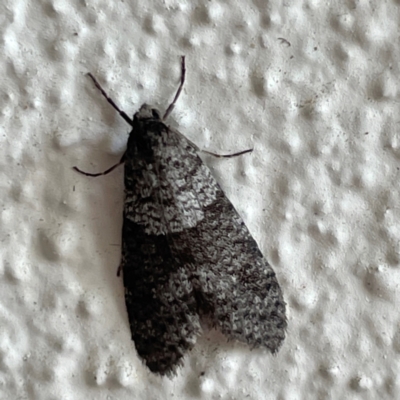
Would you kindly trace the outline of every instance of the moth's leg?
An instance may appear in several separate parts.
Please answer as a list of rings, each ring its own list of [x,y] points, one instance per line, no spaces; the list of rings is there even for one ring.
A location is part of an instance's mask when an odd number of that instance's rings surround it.
[[[185,66],[185,56],[181,56],[181,78],[180,85],[174,98],[172,102],[168,107],[162,119],[163,120],[165,120],[170,114],[173,111],[175,104],[179,97],[183,87],[185,80],[186,69]]]
[[[116,104],[107,94],[104,90],[91,73],[86,74],[92,79],[95,85],[99,90],[101,93],[112,106],[121,116],[126,122],[132,126],[133,126],[133,122],[124,111],[121,110]]]
[[[253,149],[249,149],[237,153],[225,155],[221,155],[213,153],[208,151],[202,150],[203,153],[209,154],[216,157],[223,158],[229,158],[242,155],[253,151]]]
[[[73,169],[78,172],[84,175],[94,177],[105,175],[106,175],[112,171],[120,165],[124,163],[122,162],[118,162],[118,163],[114,165],[108,169],[103,172],[97,173],[90,173],[80,170],[78,167],[74,166]]]
[[[117,273],[117,277],[118,277],[120,276],[122,271],[123,271],[123,267],[124,267],[122,260],[119,266],[118,265]]]
[[[124,163],[125,161],[125,154],[127,153],[124,153],[119,162],[108,169],[102,172],[98,173],[88,173],[79,169],[78,167],[74,166],[73,169],[78,172],[84,175],[94,177],[105,175],[106,175],[111,172],[120,165]]]

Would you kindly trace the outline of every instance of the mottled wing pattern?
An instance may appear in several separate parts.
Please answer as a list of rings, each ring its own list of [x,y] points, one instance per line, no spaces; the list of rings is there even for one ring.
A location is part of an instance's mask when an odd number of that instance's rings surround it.
[[[173,372],[183,356],[194,344],[200,329],[199,314],[207,314],[218,327],[230,338],[248,343],[253,346],[264,346],[273,352],[278,349],[284,337],[286,325],[285,304],[273,270],[263,257],[240,217],[222,191],[208,169],[197,155],[195,148],[179,133],[171,130],[160,121],[143,121],[135,117],[136,126],[130,135],[125,163],[125,177],[126,197],[124,213],[122,266],[126,291],[126,301],[132,335],[137,351],[152,371],[164,374]]]
[[[180,187],[184,185],[184,175],[178,173],[171,177],[171,171],[180,171],[181,163],[186,161],[176,153],[181,151],[183,156],[186,149],[180,149],[169,142],[168,129],[162,122],[145,122],[134,119],[137,124],[130,136],[127,151],[131,152],[125,160],[125,188],[126,194],[122,240],[122,266],[126,301],[132,337],[139,355],[143,358],[150,370],[162,374],[171,374],[180,363],[185,352],[192,348],[200,329],[198,310],[191,279],[195,269],[195,261],[185,243],[174,242],[174,232],[183,230],[195,224],[202,216],[201,207],[189,198],[185,199],[180,195]],[[194,176],[196,167],[191,166]]]
[[[258,247],[241,218],[223,193],[219,191],[215,202],[205,209],[205,219],[194,228],[193,234],[190,238],[190,244],[196,250],[192,252],[197,266],[192,282],[197,298],[202,310],[210,316],[214,322],[228,338],[247,343],[253,347],[265,347],[274,353],[278,350],[285,336],[285,331],[287,324],[285,314],[285,305],[282,294],[273,269],[263,257]],[[194,247],[197,240],[202,243],[202,249]]]
[[[243,221],[205,165],[201,161],[195,150],[179,132],[170,132],[171,144],[176,143],[176,149],[185,149],[184,157],[187,165],[196,166],[194,177],[187,175],[188,189],[197,197],[202,210],[202,217],[193,228],[183,230],[173,234],[173,245],[185,246],[185,252],[191,254],[195,267],[191,277],[191,281],[200,313],[207,314],[228,338],[244,342],[253,347],[265,347],[275,354],[284,339],[287,324],[283,296],[274,271],[262,254]],[[205,196],[204,187],[208,188]],[[175,185],[172,179],[171,186]]]
[[[123,232],[122,265],[125,290],[125,297],[132,336],[137,351],[151,371],[163,374],[169,374],[179,365],[184,354],[193,347],[196,337],[200,330],[199,318],[191,280],[191,271],[174,258],[170,247],[170,243],[166,235],[150,235],[146,233],[144,227],[124,218]]]

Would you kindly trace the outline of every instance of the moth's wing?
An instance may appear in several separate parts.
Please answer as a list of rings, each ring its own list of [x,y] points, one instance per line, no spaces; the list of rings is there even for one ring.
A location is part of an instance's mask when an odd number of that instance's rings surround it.
[[[124,217],[123,228],[123,254],[122,263],[125,292],[125,298],[132,337],[139,356],[143,359],[150,370],[163,375],[172,373],[181,362],[185,352],[192,348],[200,328],[196,302],[193,296],[192,284],[185,269],[180,266],[172,256],[168,239],[166,235],[150,235],[145,232],[144,228]]]
[[[250,234],[244,222],[220,188],[208,169],[202,162],[193,148],[186,151],[186,183],[184,197],[193,199],[192,204],[201,209],[201,213],[194,219],[191,227],[175,234],[175,240],[184,243],[188,252],[194,260],[195,268],[191,279],[199,309],[210,316],[215,325],[219,326],[223,333],[229,338],[245,342],[254,347],[266,347],[272,352],[276,352],[284,339],[287,324],[283,296],[275,274],[272,268],[262,255],[255,241]],[[191,146],[182,136],[179,140],[179,149]]]
[[[153,145],[154,159],[148,159],[139,170],[129,158],[125,163],[125,178],[126,196],[124,212],[122,243],[122,267],[125,290],[125,297],[132,337],[139,355],[145,362],[151,371],[162,374],[171,374],[182,361],[184,354],[193,347],[200,329],[198,310],[191,279],[195,263],[181,233],[191,222],[191,213],[197,207],[185,202],[181,195],[182,179],[175,173],[180,169],[179,164],[186,154],[185,148],[180,148],[173,133],[168,137],[168,130],[165,126],[163,141]]]
[[[198,311],[207,313],[228,337],[244,341],[254,346],[263,345],[275,352],[283,338],[286,325],[285,306],[274,272],[262,256],[244,224],[217,184],[210,172],[197,155],[195,147],[180,134],[165,127],[159,143],[152,145],[154,162],[149,164],[149,159],[141,169],[134,169],[129,158],[125,163],[125,177],[126,197],[124,213],[122,266],[126,291],[126,301],[133,340],[139,354],[153,372],[164,374],[173,372],[186,351],[192,347],[200,329]]]
[[[196,291],[198,302],[201,306],[202,310],[210,316],[213,322],[228,338],[247,343],[253,347],[267,347],[273,354],[277,351],[284,339],[287,322],[285,314],[285,304],[282,293],[275,274],[272,268],[262,255],[255,241],[251,236],[243,221],[222,191],[219,191],[215,202],[205,209],[205,218],[196,228],[195,236],[202,244],[202,248],[194,254],[198,267],[193,285]]]

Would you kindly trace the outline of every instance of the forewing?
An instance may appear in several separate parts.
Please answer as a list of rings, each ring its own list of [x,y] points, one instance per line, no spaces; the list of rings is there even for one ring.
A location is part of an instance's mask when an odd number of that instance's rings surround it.
[[[187,271],[179,265],[170,250],[170,245],[165,235],[148,235],[143,227],[125,218],[123,229],[123,256],[122,263],[125,291],[125,297],[132,337],[139,356],[143,358],[150,370],[162,374],[169,374],[180,364],[185,352],[192,348],[200,328],[196,302],[193,296],[193,289]]]
[[[185,352],[192,348],[200,329],[198,310],[191,279],[194,271],[195,261],[182,236],[178,235],[202,218],[202,207],[197,204],[197,197],[185,197],[182,189],[184,176],[176,172],[182,169],[181,163],[187,162],[180,156],[188,153],[185,149],[179,148],[178,139],[172,132],[170,137],[166,129],[158,142],[153,142],[152,148],[153,154],[152,158],[142,162],[138,159],[125,161],[125,176],[126,196],[122,239],[123,245],[122,269],[124,278],[125,296],[132,336],[139,355],[143,358],[150,370],[162,374],[170,374],[179,365]],[[196,166],[192,165],[193,175],[196,176]],[[140,158],[140,153],[135,156]]]
[[[253,347],[266,347],[272,352],[276,352],[284,339],[287,324],[283,296],[274,271],[263,256],[240,216],[220,188],[208,169],[201,161],[193,148],[180,156],[185,158],[186,164],[179,167],[179,173],[186,174],[186,184],[183,198],[194,198],[193,203],[201,209],[201,216],[194,221],[191,227],[180,232],[174,232],[171,236],[174,243],[184,243],[185,253],[191,255],[193,264],[191,280],[200,312],[210,315],[214,324],[218,326],[227,337],[247,343]],[[184,137],[179,136],[177,149],[191,147]]]
[[[197,247],[197,252],[193,254],[198,267],[196,271],[195,278],[192,282],[202,309],[222,331],[228,338],[247,343],[253,347],[266,347],[273,353],[278,350],[285,336],[285,331],[287,324],[285,313],[285,303],[274,271],[262,255],[256,243],[248,231],[243,221],[224,194],[220,191],[215,202],[205,209],[205,218],[197,227],[193,237],[197,236],[202,248]]]

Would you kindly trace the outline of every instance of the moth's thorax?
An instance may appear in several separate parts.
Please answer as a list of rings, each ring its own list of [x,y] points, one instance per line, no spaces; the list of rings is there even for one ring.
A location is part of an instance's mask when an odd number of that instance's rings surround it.
[[[134,119],[143,120],[158,121],[162,121],[161,116],[160,111],[150,105],[146,104],[144,104],[140,107],[139,111],[134,114]]]
[[[125,158],[125,165],[128,170],[140,170],[146,165],[156,163],[158,162],[159,154],[164,147],[164,142],[168,133],[168,128],[163,122],[158,110],[147,104],[143,104],[140,108],[134,115],[132,129],[129,134]]]

